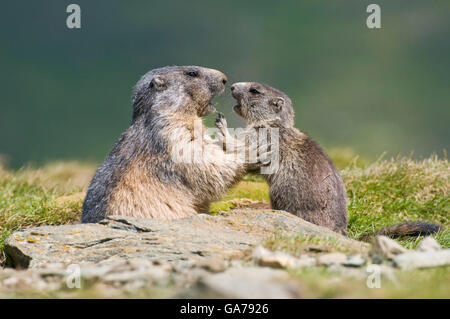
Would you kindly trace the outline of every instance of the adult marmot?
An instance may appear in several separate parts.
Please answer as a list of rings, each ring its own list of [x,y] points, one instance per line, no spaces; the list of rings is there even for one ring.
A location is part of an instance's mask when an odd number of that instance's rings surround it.
[[[348,213],[346,207],[346,193],[342,178],[325,152],[307,135],[294,127],[294,111],[289,97],[281,91],[266,85],[254,82],[234,83],[231,87],[232,94],[238,103],[234,108],[236,113],[249,122],[246,131],[273,128],[278,129],[279,139],[279,152],[271,159],[279,162],[278,170],[272,174],[262,175],[270,185],[270,196],[272,208],[290,212],[312,223],[326,227],[345,235],[348,221]],[[440,229],[440,225],[429,223],[413,222],[395,225],[381,230],[373,234],[365,234],[362,239],[367,239],[374,234],[395,235],[412,235],[420,233],[427,234],[436,232]],[[226,122],[222,116],[216,120],[216,125],[227,139],[232,139],[226,128]]]
[[[136,85],[133,97],[133,117],[131,125],[120,137],[110,154],[96,172],[90,185],[83,206],[82,223],[99,222],[107,215],[114,215],[166,219],[178,218],[208,211],[210,202],[216,200],[222,195],[238,180],[245,171],[244,163],[231,154],[227,154],[211,139],[205,139],[201,117],[211,113],[215,110],[211,103],[212,98],[223,92],[227,78],[222,72],[198,66],[171,66],[153,70],[144,75]]]

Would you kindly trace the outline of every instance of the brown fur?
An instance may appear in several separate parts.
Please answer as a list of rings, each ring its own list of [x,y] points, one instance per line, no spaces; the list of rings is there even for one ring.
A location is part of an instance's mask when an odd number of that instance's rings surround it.
[[[131,126],[122,135],[105,161],[98,169],[90,185],[83,207],[82,222],[97,222],[109,215],[117,215],[165,219],[174,219],[208,211],[210,202],[218,199],[245,173],[245,165],[230,154],[225,153],[222,146],[203,134],[205,128],[201,121],[201,117],[215,111],[210,99],[223,92],[226,76],[219,71],[195,66],[157,68],[149,72],[141,78],[136,87],[133,99],[133,120]],[[195,148],[200,151],[197,160],[185,162],[177,160],[174,155],[182,153],[191,155]],[[198,125],[195,135],[194,130],[194,125]]]
[[[363,234],[359,239],[359,240],[368,242],[374,237],[378,235],[391,236],[389,237],[408,236],[428,235],[436,233],[443,229],[443,226],[438,224],[425,222],[416,221],[414,222],[406,222],[386,227],[374,232]]]
[[[145,159],[138,159],[135,163],[131,164],[124,173],[112,191],[111,198],[108,203],[108,211],[114,212],[114,215],[123,215],[140,218],[148,217],[162,219],[168,219],[179,218],[193,215],[197,213],[193,204],[193,196],[181,188],[176,190],[170,185],[166,185],[155,180],[150,174],[146,173]]]
[[[293,127],[293,120],[294,114],[289,97],[280,91],[263,84],[251,82],[233,84],[232,93],[238,102],[234,108],[236,112],[248,121],[247,132],[255,130],[259,132],[262,128],[269,129],[277,129],[279,133],[279,151],[271,161],[278,161],[279,167],[277,171],[263,176],[270,185],[270,196],[272,208],[290,212],[312,223],[326,227],[346,235],[348,215],[346,208],[345,188],[340,175],[324,151],[304,133]],[[227,126],[219,121],[218,126],[226,136],[227,132],[222,128]]]

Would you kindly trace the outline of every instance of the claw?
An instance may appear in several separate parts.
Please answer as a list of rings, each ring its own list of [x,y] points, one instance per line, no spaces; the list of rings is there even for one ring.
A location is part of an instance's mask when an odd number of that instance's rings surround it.
[[[259,161],[262,165],[266,165],[270,163],[272,159],[274,152],[275,151],[269,151],[260,155],[259,160]]]
[[[218,113],[218,114],[215,120],[216,123],[222,121],[224,118],[225,120],[225,117],[223,113],[219,112]]]
[[[222,130],[226,129],[227,125],[226,119],[224,115],[222,115],[224,114],[219,112],[217,118],[215,120],[215,126],[220,129]]]

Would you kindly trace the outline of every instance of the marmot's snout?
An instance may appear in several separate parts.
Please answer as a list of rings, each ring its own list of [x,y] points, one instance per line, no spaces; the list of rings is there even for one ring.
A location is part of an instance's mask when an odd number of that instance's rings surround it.
[[[225,85],[227,82],[227,76],[223,73],[217,70],[213,69],[209,69],[210,73],[208,77],[208,81],[210,86],[211,92],[212,90],[213,95],[217,95],[222,93],[224,91]]]
[[[247,85],[247,83],[243,82],[238,82],[231,85],[232,96],[236,99],[240,98],[242,95]]]
[[[246,90],[247,84],[248,83],[243,82],[239,82],[231,85],[231,92],[232,96],[236,99],[237,103],[233,108],[236,113],[242,117],[244,117],[244,115],[242,111],[243,106],[242,103],[242,99],[244,96]]]
[[[201,95],[197,100],[202,108],[198,111],[197,115],[201,117],[208,115],[216,111],[215,107],[211,101],[214,97],[223,93],[227,79],[226,75],[218,70],[206,68],[201,68],[201,76],[204,81],[203,84],[207,86],[208,93],[204,92],[198,95]]]

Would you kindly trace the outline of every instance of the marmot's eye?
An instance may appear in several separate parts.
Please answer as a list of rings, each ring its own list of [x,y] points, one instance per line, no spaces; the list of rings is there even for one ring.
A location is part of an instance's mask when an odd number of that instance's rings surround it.
[[[250,93],[259,94],[261,93],[257,90],[258,89],[253,88],[252,87],[249,91]]]
[[[186,76],[187,75],[191,77],[197,77],[198,75],[198,73],[194,71],[188,71],[190,72],[186,72]]]

